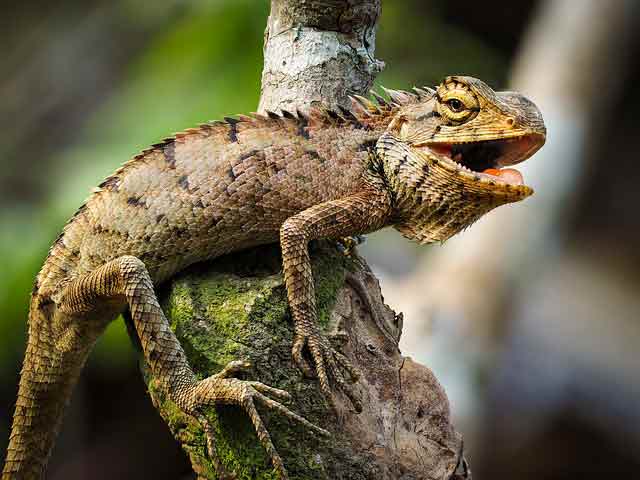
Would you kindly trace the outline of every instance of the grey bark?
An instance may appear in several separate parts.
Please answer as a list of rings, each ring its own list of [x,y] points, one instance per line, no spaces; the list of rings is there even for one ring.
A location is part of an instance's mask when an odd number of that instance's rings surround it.
[[[384,67],[384,63],[374,58],[376,26],[381,10],[380,0],[320,0],[308,1],[272,0],[271,12],[265,32],[264,65],[262,80],[262,93],[259,107],[260,111],[281,109],[294,111],[316,102],[322,102],[332,107],[349,105],[348,95],[352,93],[362,94],[369,90],[377,73]]]
[[[265,421],[292,479],[334,479],[389,480],[471,478],[462,455],[462,438],[451,425],[448,397],[430,370],[401,355],[398,346],[403,319],[384,304],[377,280],[357,253],[348,258],[330,244],[323,242],[311,245],[320,323],[363,375],[357,387],[365,408],[357,415],[345,398],[338,394],[336,413],[329,410],[314,379],[304,379],[291,362],[292,329],[280,267],[279,248],[269,246],[241,253],[192,269],[173,281],[160,300],[196,372],[203,377],[218,371],[230,360],[241,358],[253,362],[255,379],[292,392],[291,408],[332,432],[330,440],[320,439],[273,413],[264,412]],[[274,0],[265,37],[265,57],[260,110],[305,108],[315,101],[347,106],[347,93],[365,94],[383,64],[374,58],[375,25],[380,13],[380,0],[360,1],[319,0],[306,2]],[[217,408],[208,412],[216,430],[216,446],[223,465],[240,479],[273,479],[273,472],[244,413],[232,408]],[[207,455],[202,430],[195,420],[180,413],[150,381],[149,388],[154,403],[187,453],[199,478],[217,478]]]

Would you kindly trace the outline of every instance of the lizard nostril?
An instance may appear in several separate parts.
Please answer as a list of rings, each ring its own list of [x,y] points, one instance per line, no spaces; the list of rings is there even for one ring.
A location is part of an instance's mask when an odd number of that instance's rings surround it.
[[[509,127],[513,127],[515,123],[515,119],[511,117],[507,119],[507,123]]]

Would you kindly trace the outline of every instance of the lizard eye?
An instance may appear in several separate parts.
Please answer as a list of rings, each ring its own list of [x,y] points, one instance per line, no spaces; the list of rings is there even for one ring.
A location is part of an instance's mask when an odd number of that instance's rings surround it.
[[[457,113],[461,112],[465,107],[463,103],[458,99],[456,98],[452,98],[446,102],[448,107],[454,112]]]
[[[472,119],[478,114],[480,107],[477,97],[470,91],[460,87],[454,90],[442,86],[438,92],[440,96],[437,108],[440,114],[452,125],[459,125]]]

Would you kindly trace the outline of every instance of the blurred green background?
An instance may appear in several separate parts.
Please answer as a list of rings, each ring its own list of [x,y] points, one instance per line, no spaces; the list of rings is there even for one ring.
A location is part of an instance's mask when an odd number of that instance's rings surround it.
[[[0,23],[2,30],[0,81],[0,257],[3,267],[0,281],[0,451],[6,444],[24,346],[28,299],[32,283],[52,241],[93,187],[139,150],[176,131],[227,115],[255,110],[259,99],[263,34],[270,7],[267,0],[233,0],[141,2],[130,0],[101,0],[54,2],[36,0],[6,6]],[[76,393],[49,470],[51,478],[180,478],[188,472],[186,460],[149,404],[137,368],[137,358],[122,323],[114,321],[95,349]],[[436,84],[448,73],[462,73],[477,76],[496,88],[507,87],[520,47],[534,18],[552,2],[494,0],[479,2],[449,2],[445,0],[383,0],[383,14],[378,28],[377,56],[388,65],[375,84],[396,88]],[[548,425],[549,438],[568,449],[562,458],[543,458],[534,469],[520,455],[533,445],[544,445],[544,435],[525,439],[520,454],[488,454],[472,444],[493,438],[491,429],[476,419],[465,432],[465,417],[461,415],[459,428],[471,444],[471,464],[483,478],[571,478],[596,471],[575,460],[589,455],[591,447],[610,462],[606,472],[632,471],[639,458],[617,444],[626,435],[616,430],[605,434],[570,415],[561,417],[565,423]],[[638,178],[637,152],[630,150],[618,168],[602,168],[602,162],[587,155],[585,179],[570,202],[586,206],[564,222],[564,233],[576,243],[598,230],[604,246],[617,239],[620,251],[632,251],[615,262],[637,266],[632,246],[638,237],[637,188],[628,178]],[[364,251],[388,285],[409,274],[426,250],[401,244],[398,235],[375,236]],[[602,140],[598,151],[613,154],[599,125],[611,129],[611,118],[620,121],[615,152],[622,152],[637,132],[633,115],[612,115],[611,110],[591,109],[583,120],[588,137]],[[453,412],[458,385],[465,382],[482,385],[479,390],[465,390],[466,398],[487,392],[491,367],[451,381]],[[625,79],[637,78],[638,68],[631,52],[637,51],[638,35],[629,34],[620,41],[627,61],[615,73]],[[611,101],[625,112],[640,104],[637,94],[616,93]],[[491,352],[504,349],[507,335],[493,332]],[[592,196],[600,182],[609,182],[606,199]],[[572,432],[594,441],[572,444]],[[419,323],[428,316],[423,311],[405,321]],[[595,214],[608,220],[605,228],[594,218]],[[407,309],[404,303],[394,303],[395,310]],[[422,351],[404,351],[420,359]],[[610,89],[622,91],[621,80]],[[488,394],[472,401],[487,402]],[[615,222],[616,214],[629,220]],[[594,124],[595,111],[602,116]],[[597,95],[586,88],[584,95]]]

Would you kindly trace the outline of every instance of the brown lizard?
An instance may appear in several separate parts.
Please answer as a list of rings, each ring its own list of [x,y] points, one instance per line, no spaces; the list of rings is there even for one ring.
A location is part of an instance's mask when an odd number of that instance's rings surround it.
[[[325,397],[332,399],[332,382],[360,408],[350,382],[359,375],[342,353],[334,349],[317,327],[314,288],[307,245],[311,239],[337,239],[393,226],[405,236],[421,243],[444,241],[496,206],[523,199],[532,193],[517,170],[506,167],[526,159],[544,144],[546,130],[536,105],[518,93],[494,91],[476,78],[448,77],[437,89],[416,89],[412,92],[387,90],[390,101],[376,95],[377,103],[354,96],[352,109],[335,112],[316,107],[307,112],[241,116],[187,130],[142,152],[102,182],[66,225],[38,274],[31,297],[27,347],[2,479],[41,479],[68,399],[91,348],[109,322],[127,310],[141,342],[145,360],[177,406],[204,421],[200,410],[205,405],[236,404],[249,415],[280,479],[288,476],[256,408],[256,401],[323,434],[327,433],[271,398],[288,399],[288,393],[258,382],[233,378],[246,364],[235,361],[221,372],[198,382],[156,299],[153,288],[187,266],[234,251],[280,240],[284,278],[295,329],[292,359],[308,375],[316,374]]]

